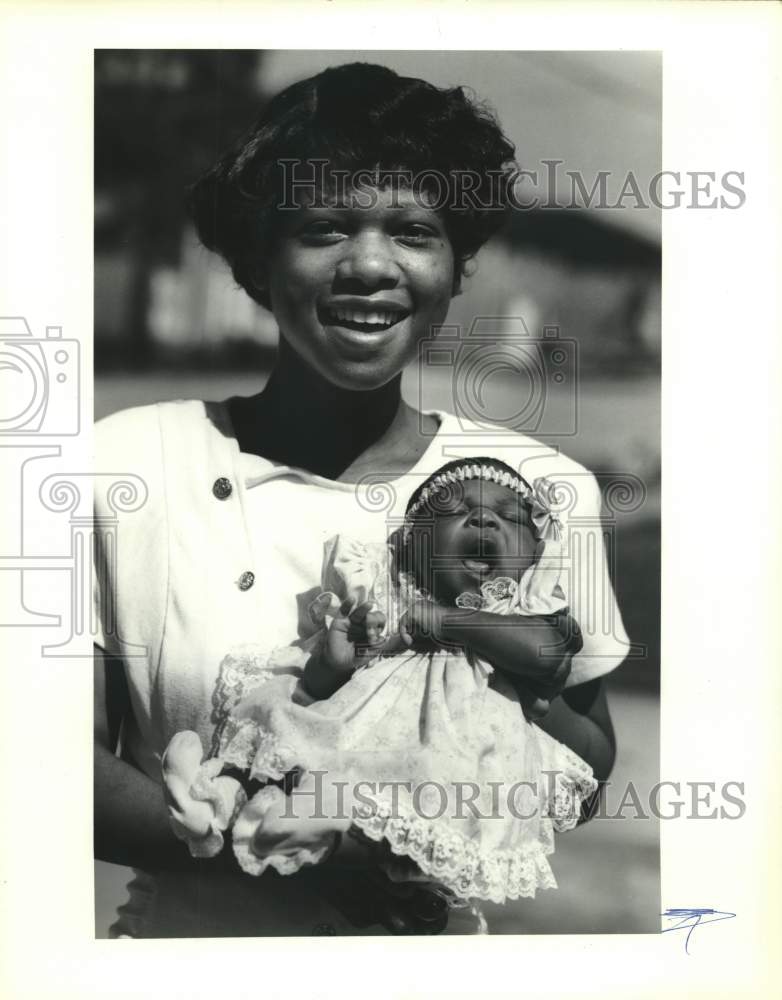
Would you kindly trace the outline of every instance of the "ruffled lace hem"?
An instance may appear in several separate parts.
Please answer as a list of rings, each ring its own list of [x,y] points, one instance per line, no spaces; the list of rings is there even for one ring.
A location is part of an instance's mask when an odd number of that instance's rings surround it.
[[[501,903],[510,898],[533,897],[538,888],[556,888],[556,882],[546,857],[554,851],[554,834],[573,830],[580,820],[583,804],[598,788],[590,766],[568,748],[540,731],[544,765],[539,781],[540,827],[538,842],[521,850],[481,851],[475,844],[444,824],[427,820],[410,811],[406,814],[393,816],[388,803],[380,797],[355,818],[356,825],[375,840],[387,839],[395,854],[409,856],[419,867],[464,900],[474,898]],[[295,748],[246,719],[236,729],[230,742],[223,750],[223,760],[249,770],[252,778],[278,780],[303,762]],[[242,868],[251,874],[260,874],[269,866],[281,874],[291,874],[303,866],[316,863],[328,853],[329,845],[318,851],[303,850],[293,854],[277,854],[261,858],[252,849],[252,839],[273,796],[280,794],[278,790],[262,789],[246,807],[233,829],[234,851]]]
[[[249,772],[250,779],[262,781],[278,781],[283,779],[286,774],[303,765],[301,760],[295,749],[272,734],[263,730],[252,720],[247,719],[239,721],[232,729],[231,738],[221,747],[220,759],[226,764],[232,765]]]
[[[202,744],[197,734],[191,731],[184,731],[175,735],[164,753],[161,764],[164,793],[172,829],[177,838],[185,842],[192,856],[196,858],[212,858],[221,852],[224,841],[223,832],[231,826],[246,802],[246,795],[239,782],[229,776],[221,776],[223,762],[213,758],[202,763]]]
[[[544,815],[551,820],[555,832],[565,832],[574,828],[580,821],[583,803],[597,791],[598,784],[589,765],[563,744],[557,744],[557,754],[560,758],[556,765],[542,771],[541,779],[544,795]]]
[[[395,815],[389,802],[375,797],[372,806],[362,805],[353,821],[373,841],[385,840],[394,854],[407,856],[416,863],[423,873],[447,888],[460,900],[482,900],[501,904],[507,901],[524,897],[534,898],[538,889],[557,888],[557,883],[546,856],[553,847],[553,837],[545,843],[537,842],[516,850],[486,851],[446,825],[424,819],[411,811],[398,810]]]
[[[278,802],[280,795],[285,794],[275,787],[267,787],[262,789],[245,805],[234,823],[232,834],[232,841],[234,854],[242,870],[253,876],[258,876],[264,873],[267,868],[271,868],[281,875],[292,875],[303,867],[317,864],[323,860],[335,846],[336,834],[332,835],[321,847],[309,848],[299,847],[288,851],[260,855],[255,848],[255,837],[263,822],[267,810]]]

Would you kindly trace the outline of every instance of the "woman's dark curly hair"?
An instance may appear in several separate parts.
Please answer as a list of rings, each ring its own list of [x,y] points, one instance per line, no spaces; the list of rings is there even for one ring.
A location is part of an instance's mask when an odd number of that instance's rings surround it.
[[[400,76],[386,67],[361,62],[331,68],[291,86],[275,96],[253,127],[189,190],[189,208],[201,241],[227,261],[238,284],[265,307],[270,305],[257,275],[272,250],[278,221],[277,206],[290,197],[290,165],[286,171],[280,161],[327,160],[329,171],[403,171],[422,177],[422,189],[438,188],[436,196],[455,254],[454,292],[458,287],[465,264],[502,225],[508,206],[507,190],[515,174],[514,148],[488,109],[467,97],[462,87],[440,89],[424,81]]]

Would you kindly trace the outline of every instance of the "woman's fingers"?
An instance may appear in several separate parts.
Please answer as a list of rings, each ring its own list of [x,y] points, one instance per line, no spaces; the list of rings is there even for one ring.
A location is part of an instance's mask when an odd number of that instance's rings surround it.
[[[439,894],[420,884],[394,884],[379,872],[372,879],[377,889],[377,902],[379,921],[394,935],[404,935],[439,934],[446,928],[448,920],[448,905]]]
[[[534,721],[544,718],[550,712],[550,702],[553,695],[549,696],[547,690],[542,690],[539,684],[520,683],[517,679],[515,686],[525,718]]]
[[[546,699],[534,696],[530,697],[521,701],[523,711],[526,717],[532,721],[535,721],[544,718],[550,712],[550,702]]]

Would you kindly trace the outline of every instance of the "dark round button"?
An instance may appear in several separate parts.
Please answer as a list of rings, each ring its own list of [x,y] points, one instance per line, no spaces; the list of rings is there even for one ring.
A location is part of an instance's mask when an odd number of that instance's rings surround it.
[[[231,495],[233,488],[231,482],[226,477],[221,477],[216,479],[212,488],[213,495],[220,500],[225,500]]]
[[[314,926],[312,932],[313,936],[336,936],[336,930],[332,925],[325,923],[321,923]]]
[[[244,571],[240,577],[238,583],[240,590],[245,591],[249,590],[253,586],[255,578],[253,571]]]

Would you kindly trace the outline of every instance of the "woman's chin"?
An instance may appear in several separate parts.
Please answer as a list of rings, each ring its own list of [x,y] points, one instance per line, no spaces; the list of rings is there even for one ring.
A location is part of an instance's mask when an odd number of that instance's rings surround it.
[[[372,359],[368,358],[359,360],[355,359],[346,360],[337,365],[330,366],[330,370],[323,373],[336,388],[349,391],[370,391],[381,389],[395,378],[401,374],[401,368],[390,366],[384,359]]]

